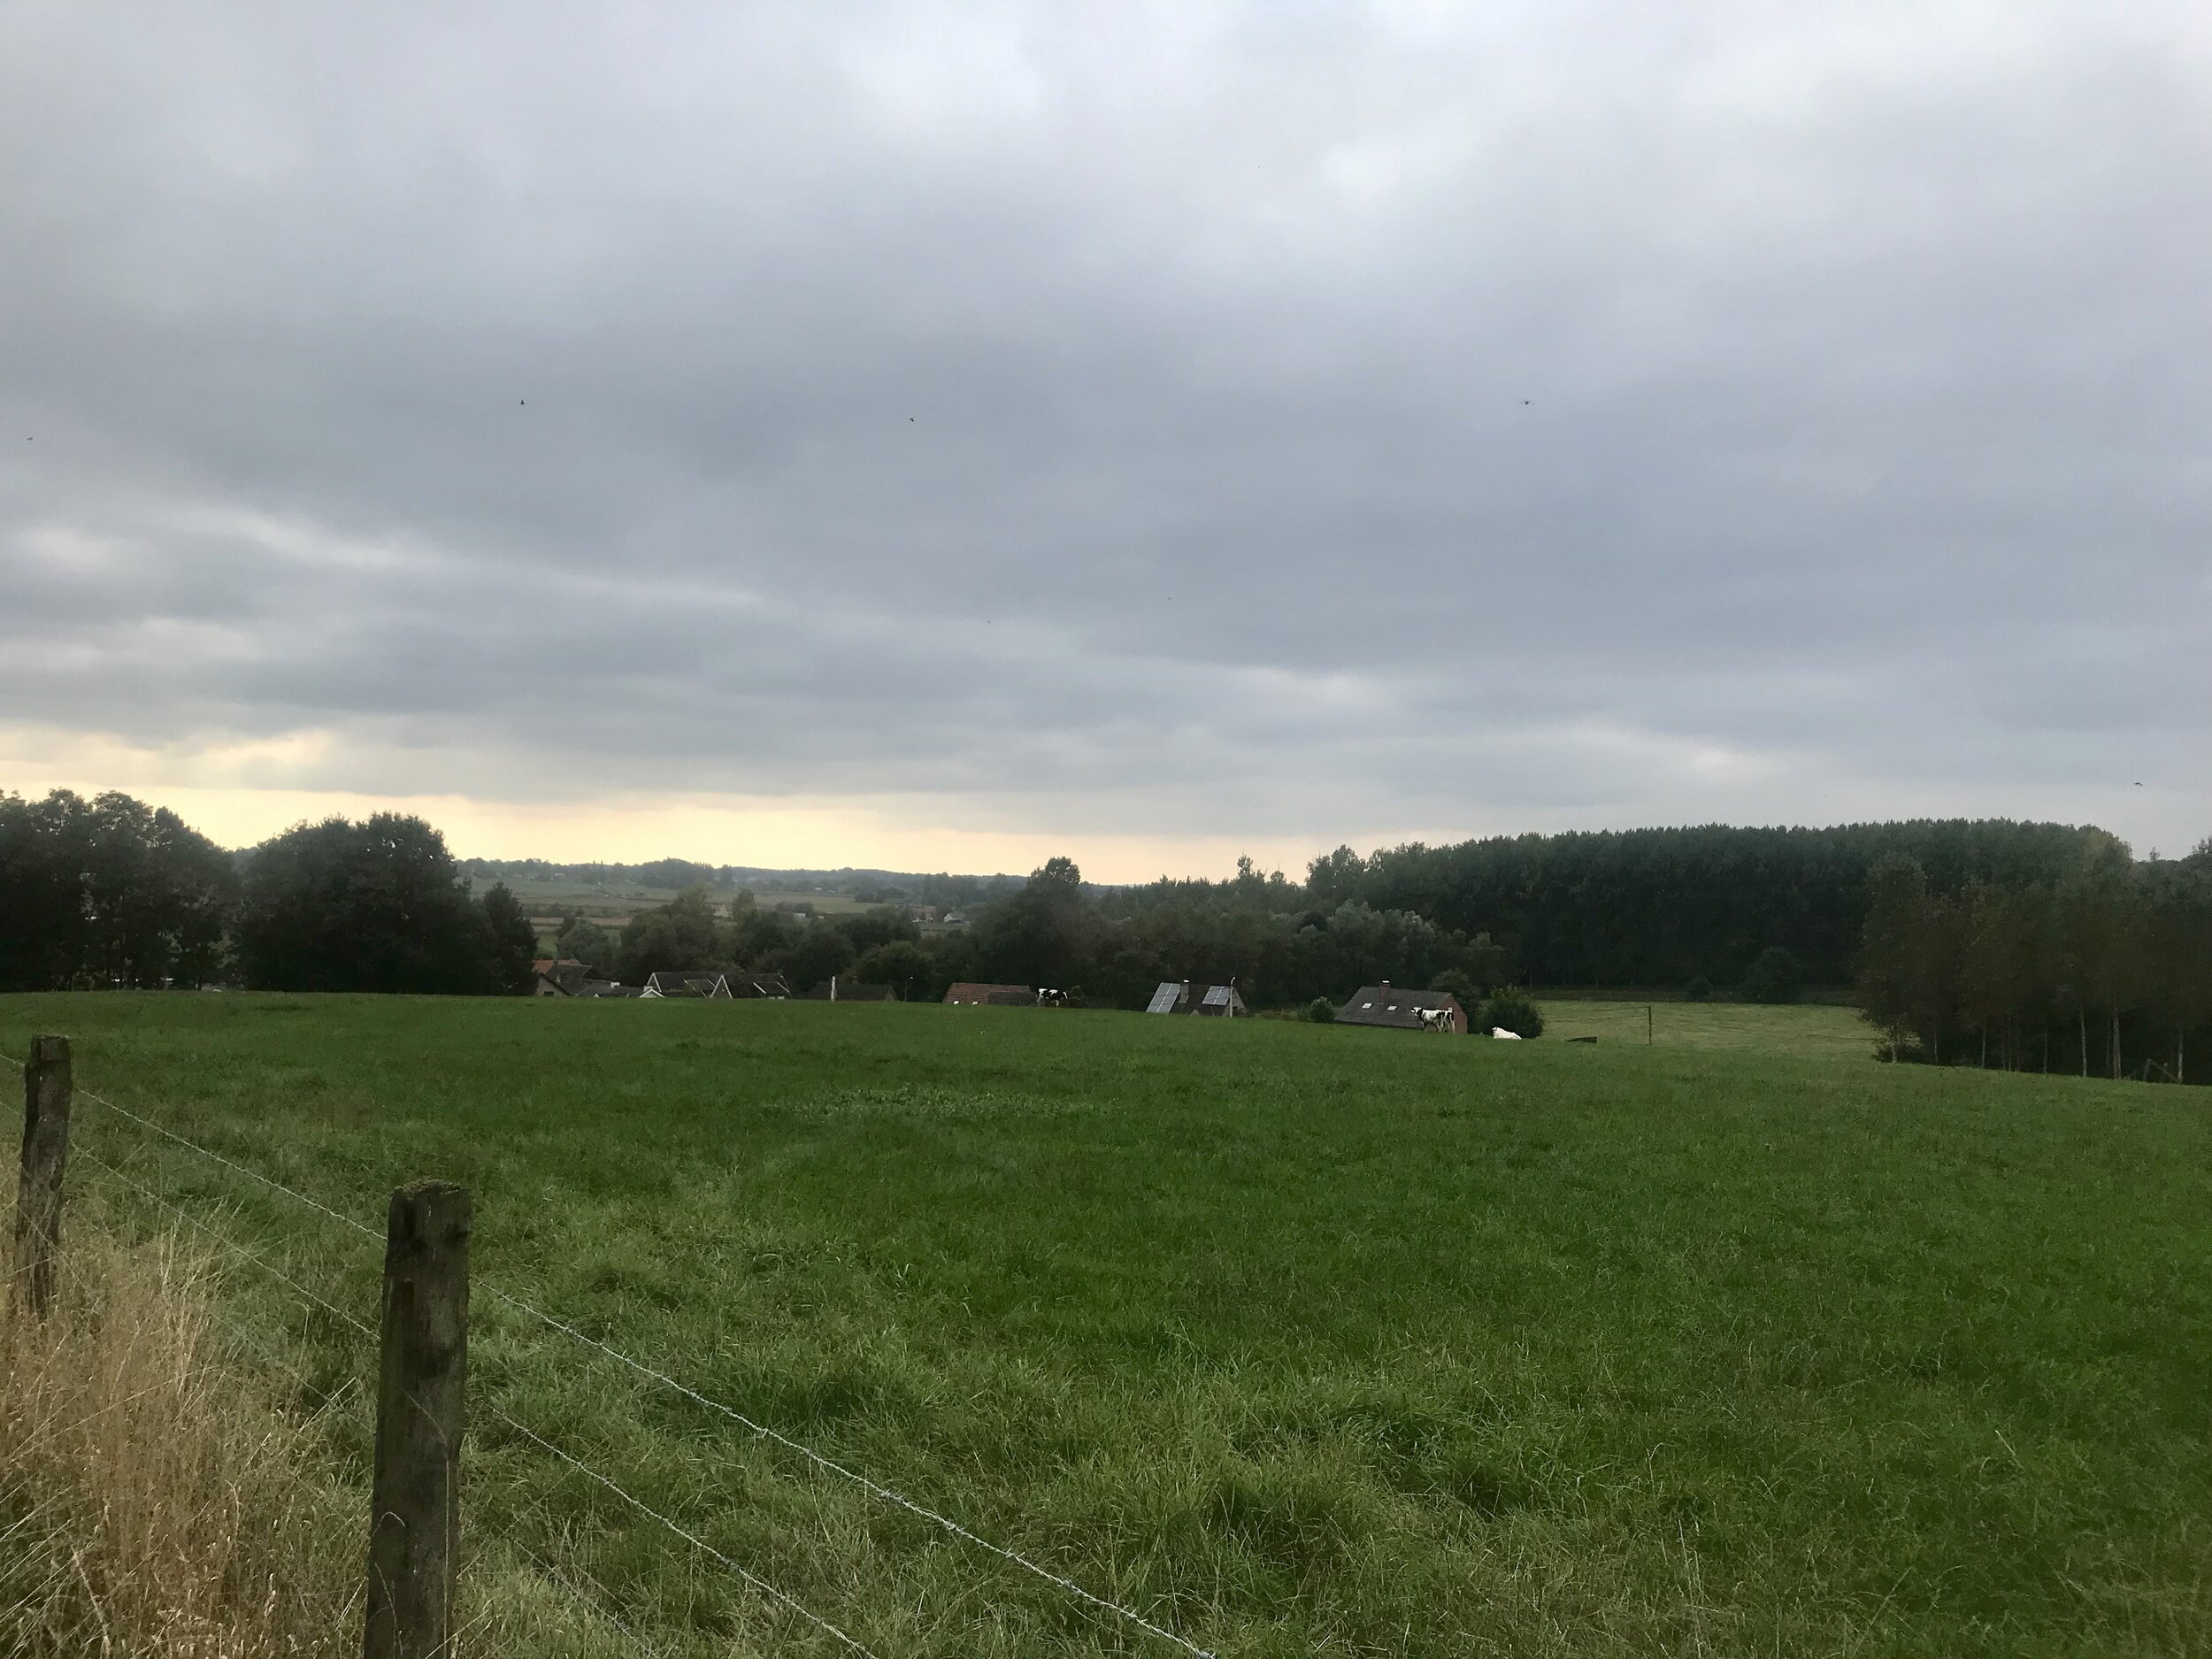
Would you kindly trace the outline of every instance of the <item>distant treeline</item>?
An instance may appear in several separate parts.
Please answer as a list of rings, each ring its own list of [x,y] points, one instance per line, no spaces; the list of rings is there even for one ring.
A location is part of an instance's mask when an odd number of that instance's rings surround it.
[[[924,903],[960,905],[979,902],[1020,887],[1020,877],[904,872],[846,867],[832,870],[785,869],[707,864],[672,856],[638,864],[594,862],[562,863],[540,859],[494,859],[472,857],[459,861],[462,872],[478,880],[532,881],[597,887],[616,892],[702,887],[720,893],[743,888],[779,891],[819,891],[848,896],[867,904]]]
[[[2181,861],[2135,864],[2109,849],[2064,871],[2056,879],[1971,880],[1947,893],[1912,856],[1893,852],[1872,871],[1855,989],[1863,1016],[1886,1038],[1893,1058],[2183,1081],[2212,1073],[2212,841]]]
[[[1976,880],[2008,887],[2055,883],[2086,860],[2126,855],[2121,843],[2099,828],[1996,820],[1917,820],[1814,829],[1713,826],[1487,838],[1434,849],[1414,843],[1362,857],[1344,847],[1310,865],[1307,901],[1318,909],[1349,901],[1417,914],[1446,928],[1488,932],[1515,952],[1523,975],[1533,984],[1678,986],[1698,979],[1735,986],[1768,947],[1786,949],[1812,983],[1842,984],[1851,978],[1873,865],[1892,854],[1915,859],[1935,892],[1952,893]]]
[[[678,889],[676,899],[613,930],[572,912],[559,927],[559,951],[631,984],[653,972],[734,968],[781,972],[795,990],[844,973],[931,999],[959,979],[1052,987],[1096,1005],[1141,1008],[1161,979],[1235,982],[1254,1008],[1298,1007],[1378,981],[1451,989],[1465,1002],[1505,985],[1660,985],[1786,998],[1803,981],[1857,984],[1862,1002],[1902,1058],[1977,1059],[2002,1064],[2113,1071],[2181,1064],[2203,1027],[2212,850],[2174,863],[2133,864],[2123,844],[2097,828],[1993,821],[1923,821],[1816,830],[1701,828],[1501,838],[1316,858],[1302,884],[1241,860],[1234,878],[1096,887],[1064,857],[1019,878],[905,876],[882,872],[764,872],[786,880],[810,874],[876,908],[848,918],[797,915],[762,904],[729,867],[673,859],[629,866],[454,860],[430,825],[396,815],[301,826],[243,853],[226,853],[169,813],[112,793],[88,802],[59,791],[37,803],[0,793],[0,990],[216,983],[268,988],[493,993],[528,989],[534,931],[503,879],[476,893],[470,875]],[[908,907],[950,900],[966,907],[970,926],[949,933],[918,927]]]

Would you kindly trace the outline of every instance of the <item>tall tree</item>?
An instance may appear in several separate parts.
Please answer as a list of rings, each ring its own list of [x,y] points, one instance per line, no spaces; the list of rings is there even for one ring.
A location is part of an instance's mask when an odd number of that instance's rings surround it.
[[[633,984],[641,982],[653,973],[711,971],[730,964],[730,941],[721,926],[714,902],[705,887],[695,885],[681,891],[668,904],[634,915],[624,928],[618,959],[618,976]]]
[[[510,995],[526,995],[534,988],[534,964],[537,946],[535,927],[519,902],[503,882],[496,882],[484,893],[481,902],[487,956],[486,978],[492,987]]]
[[[88,802],[70,792],[57,790],[38,803],[0,794],[0,989],[62,988],[75,985],[142,987],[202,983],[218,970],[223,933],[237,887],[230,857],[172,812],[112,792]]]
[[[1926,948],[1928,896],[1924,872],[1917,862],[1906,854],[1886,855],[1869,874],[1868,905],[1859,950],[1854,995],[1863,1018],[1881,1033],[1888,1043],[1893,1061],[1901,1058],[1903,1041],[1916,1031],[1922,1014],[1923,960]]]
[[[420,818],[385,812],[357,823],[340,818],[296,827],[255,848],[248,864],[237,929],[237,957],[249,985],[262,989],[478,994],[491,990],[484,911],[473,902],[441,834]]]
[[[2081,1076],[2088,1076],[2090,1066],[2089,1015],[2093,1010],[2104,1026],[2107,1067],[2111,1077],[2120,1076],[2119,1017],[2132,977],[2127,959],[2132,907],[2131,872],[2124,859],[2106,856],[2085,859],[2059,884],[2056,904],[2062,995],[2075,1013]]]
[[[588,918],[573,914],[565,920],[555,939],[557,956],[576,960],[594,970],[612,972],[617,957],[617,940],[606,928]]]
[[[1033,872],[1021,892],[991,907],[979,926],[978,952],[989,975],[1009,982],[1064,987],[1078,982],[1085,963],[1091,958],[1096,911],[1083,900],[1080,871],[1071,859],[1056,856]]]

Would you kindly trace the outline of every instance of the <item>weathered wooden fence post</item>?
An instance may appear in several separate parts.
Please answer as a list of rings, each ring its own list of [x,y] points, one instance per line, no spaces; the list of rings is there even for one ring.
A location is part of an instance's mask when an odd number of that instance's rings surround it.
[[[44,1035],[33,1038],[24,1071],[25,1117],[15,1231],[12,1294],[18,1304],[43,1317],[53,1298],[73,1087],[71,1049],[67,1037]]]
[[[382,1291],[381,1343],[364,1650],[365,1659],[452,1659],[455,1572],[458,1555],[458,1475],[465,1414],[470,1201],[465,1189],[443,1182],[422,1180],[392,1194]]]

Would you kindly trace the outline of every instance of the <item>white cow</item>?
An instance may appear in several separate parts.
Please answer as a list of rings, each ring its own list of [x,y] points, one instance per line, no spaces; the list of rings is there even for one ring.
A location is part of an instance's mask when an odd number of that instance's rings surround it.
[[[1491,1035],[1494,1039],[1518,1041],[1522,1040],[1520,1034],[1501,1026],[1494,1026]]]
[[[1448,1033],[1454,1029],[1453,1013],[1449,1008],[1416,1010],[1424,1031]]]

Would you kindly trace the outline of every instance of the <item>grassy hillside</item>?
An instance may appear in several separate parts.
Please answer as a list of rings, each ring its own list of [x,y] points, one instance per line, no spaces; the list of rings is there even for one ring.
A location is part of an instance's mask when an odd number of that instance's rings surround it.
[[[1882,1066],[1834,1056],[1633,1044],[1492,1043],[1303,1025],[902,1006],[707,1005],[120,995],[0,999],[0,1051],[43,1029],[76,1038],[79,1081],[371,1222],[396,1181],[430,1172],[468,1182],[478,1202],[471,1527],[586,1572],[664,1653],[831,1654],[836,1644],[691,1561],[682,1546],[498,1421],[504,1412],[608,1471],[885,1655],[1176,1653],[501,1309],[481,1288],[496,1283],[1225,1655],[1713,1653],[2002,1655],[2212,1652],[2212,1121],[2201,1091]],[[219,1224],[351,1312],[373,1316],[378,1247],[88,1106],[77,1143]],[[233,1311],[313,1404],[363,1369],[359,1339],[242,1271]],[[358,1479],[358,1416],[327,1417],[333,1467]]]

